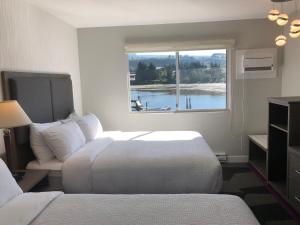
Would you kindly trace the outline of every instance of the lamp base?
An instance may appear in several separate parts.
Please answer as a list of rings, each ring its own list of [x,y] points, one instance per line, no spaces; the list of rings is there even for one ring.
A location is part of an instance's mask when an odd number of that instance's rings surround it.
[[[5,149],[7,162],[7,166],[12,172],[12,165],[11,146],[12,148],[11,141],[11,130],[9,129],[4,129],[3,132],[3,136],[5,145]]]

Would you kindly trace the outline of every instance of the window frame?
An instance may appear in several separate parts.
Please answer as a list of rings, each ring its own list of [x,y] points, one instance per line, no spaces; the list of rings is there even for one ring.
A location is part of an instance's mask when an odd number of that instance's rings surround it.
[[[184,50],[162,51],[155,51],[139,52],[135,52],[135,53],[164,52],[173,52],[175,53],[176,75],[176,109],[173,111],[132,111],[131,104],[131,93],[130,76],[128,54],[130,54],[134,52],[129,53],[125,54],[127,55],[128,68],[127,77],[127,87],[128,95],[127,93],[128,99],[129,113],[138,114],[142,114],[146,113],[149,114],[153,113],[155,114],[164,113],[162,114],[171,113],[181,113],[204,112],[226,112],[231,110],[231,61],[232,51],[229,47],[226,47],[222,48],[203,48],[199,49],[195,48],[188,50]],[[213,109],[189,109],[181,110],[177,108],[179,108],[180,88],[180,80],[179,53],[182,51],[191,51],[212,50],[216,50],[218,49],[225,49],[226,51],[226,106],[227,107],[218,109],[219,108]]]

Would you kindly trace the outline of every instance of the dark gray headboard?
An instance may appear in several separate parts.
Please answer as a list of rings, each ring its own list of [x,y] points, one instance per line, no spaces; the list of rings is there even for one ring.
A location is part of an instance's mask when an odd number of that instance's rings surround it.
[[[20,72],[11,72],[1,71],[4,100],[17,100],[32,121],[38,123],[42,123],[53,122],[65,118],[74,111],[73,95],[72,88],[72,83],[70,75],[62,74],[52,74]],[[17,128],[12,132],[13,142],[13,147],[11,151],[12,170],[20,169],[24,169],[29,161],[33,160],[34,156],[30,147],[29,136],[29,126]]]

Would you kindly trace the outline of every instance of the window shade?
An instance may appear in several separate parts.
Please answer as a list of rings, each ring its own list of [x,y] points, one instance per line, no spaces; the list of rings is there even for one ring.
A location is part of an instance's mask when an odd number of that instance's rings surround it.
[[[233,48],[235,44],[235,40],[233,39],[228,39],[226,40],[209,40],[201,41],[197,40],[191,41],[175,41],[153,42],[127,42],[125,45],[125,51],[126,53],[147,52],[170,51],[180,51],[191,50],[210,49],[214,49]]]

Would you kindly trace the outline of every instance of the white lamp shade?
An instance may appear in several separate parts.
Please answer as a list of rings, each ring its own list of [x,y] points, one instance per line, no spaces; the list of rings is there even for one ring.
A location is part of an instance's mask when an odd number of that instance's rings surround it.
[[[284,46],[286,44],[287,40],[287,38],[283,35],[279,35],[275,40],[276,45],[282,47],[280,46]]]
[[[276,21],[279,26],[283,26],[287,24],[288,22],[289,17],[288,16],[286,13],[283,13],[279,15],[277,21]]]
[[[300,37],[300,31],[296,32],[292,32],[292,30],[289,34],[291,38],[296,38]]]
[[[300,31],[300,20],[297,19],[297,20],[292,21],[290,28],[291,33],[292,32],[296,32]]]
[[[28,116],[27,115],[17,101],[13,100],[11,101],[6,101],[0,102],[0,128],[2,129],[19,127],[28,125],[32,123]]]
[[[268,15],[268,19],[271,21],[275,21],[279,18],[278,17],[280,14],[279,10],[275,9],[272,9],[269,13]]]

